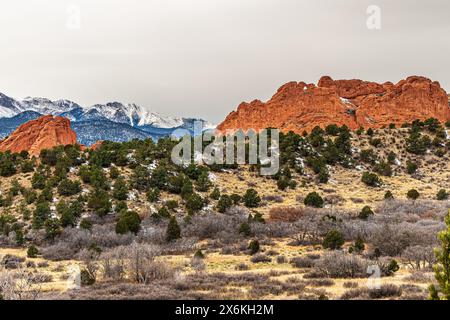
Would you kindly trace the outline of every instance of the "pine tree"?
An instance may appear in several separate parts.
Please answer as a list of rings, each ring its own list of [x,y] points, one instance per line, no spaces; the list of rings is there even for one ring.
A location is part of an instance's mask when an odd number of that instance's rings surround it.
[[[413,200],[413,201],[417,200],[420,196],[419,192],[417,190],[413,189],[412,189],[407,192],[407,198]]]
[[[4,177],[8,177],[14,175],[16,172],[17,171],[14,163],[10,157],[2,157],[4,158],[0,159],[0,176]]]
[[[244,203],[246,207],[250,208],[254,208],[259,206],[260,205],[261,199],[258,194],[256,190],[252,189],[248,189],[245,194],[243,198]]]
[[[72,215],[77,218],[81,216],[84,211],[84,205],[81,199],[76,199],[75,200],[71,202],[69,208],[71,212]]]
[[[72,181],[66,178],[65,177],[60,183],[58,187],[58,193],[63,196],[71,196],[77,194],[81,191],[81,186],[79,181]]]
[[[181,189],[181,195],[182,199],[186,200],[188,198],[193,194],[193,186],[191,181],[187,178],[186,178]]]
[[[92,166],[90,170],[90,184],[96,188],[100,188],[106,190],[110,189],[110,185],[108,180],[102,168],[97,166]]]
[[[326,234],[322,244],[324,248],[326,248],[334,250],[340,249],[345,242],[345,241],[341,232],[337,230],[333,229]]]
[[[441,201],[446,200],[449,198],[449,194],[448,193],[445,189],[441,189],[441,191],[440,189],[436,196],[437,200]]]
[[[365,250],[365,246],[363,238],[359,235],[358,235],[356,240],[355,241],[354,246],[353,246],[356,253],[361,253]]]
[[[187,177],[182,173],[180,173],[180,174],[172,176],[169,177],[167,181],[168,185],[167,187],[168,191],[174,194],[180,194],[184,185],[186,182],[190,182],[189,178]]]
[[[54,218],[50,218],[45,221],[45,225],[46,237],[52,240],[59,234],[62,232],[61,224],[59,220],[59,219]]]
[[[151,188],[146,194],[147,200],[150,202],[155,202],[159,199],[160,195],[160,190],[157,188]]]
[[[102,190],[103,189],[96,188],[91,193],[89,197],[88,203],[88,207],[94,211],[94,212],[100,216],[104,216],[110,212],[112,208],[109,195],[106,191]]]
[[[116,200],[123,200],[121,201],[127,200],[128,196],[128,188],[126,183],[124,179],[120,177],[118,177],[113,186],[114,187],[113,196]]]
[[[363,220],[367,220],[370,216],[374,215],[374,213],[371,208],[370,206],[365,206],[361,211],[358,216],[359,219]]]
[[[196,182],[196,187],[199,192],[207,192],[211,187],[211,182],[209,178],[209,175],[207,171],[203,171],[199,176]]]
[[[167,242],[171,242],[177,239],[181,238],[181,231],[177,221],[175,217],[173,216],[172,216],[169,221],[166,232],[166,240]]]
[[[140,229],[141,220],[139,216],[136,212],[132,211],[122,211],[119,216],[119,219],[116,225],[116,233],[121,234],[125,234],[129,232],[131,232],[137,234],[137,233]]]
[[[260,250],[260,245],[258,241],[259,240],[252,240],[249,244],[248,248],[250,252],[250,255],[253,255],[259,252]]]
[[[186,203],[186,209],[190,212],[196,212],[202,209],[204,205],[204,201],[201,197],[201,196],[196,193],[193,193],[187,198]]]
[[[226,212],[228,208],[230,208],[233,204],[233,202],[229,195],[222,195],[219,200],[217,206],[217,210],[221,213],[222,213]]]
[[[233,204],[237,206],[238,205],[239,205],[242,200],[242,197],[239,195],[235,193],[233,194],[231,194],[230,197],[233,202]]]
[[[328,183],[330,176],[329,172],[327,168],[328,167],[322,167],[318,175],[318,179],[320,183]]]
[[[162,166],[158,166],[152,173],[150,181],[151,185],[158,188],[159,189],[164,189],[167,183],[168,178],[167,174],[167,170],[163,167]]]
[[[195,252],[194,257],[196,259],[204,259],[205,257],[205,256],[201,250],[199,249]]]
[[[171,217],[171,215],[167,208],[163,206],[164,207],[161,207],[158,211],[156,216],[157,218],[161,218],[166,219]]]
[[[384,196],[385,201],[386,200],[389,200],[394,199],[394,196],[392,192],[391,191],[387,191]]]
[[[251,228],[249,223],[247,222],[243,222],[240,226],[238,231],[239,233],[244,235],[245,236],[250,236],[251,234]]]
[[[46,184],[46,177],[41,173],[37,171],[33,174],[33,175],[31,183],[34,190],[35,189],[44,189]]]
[[[51,187],[50,186],[46,186],[42,191],[40,194],[38,198],[38,202],[44,202],[48,201],[49,202],[53,200],[53,192]]]
[[[430,294],[430,299],[437,300],[441,299],[444,300],[450,300],[450,209],[445,219],[446,226],[446,230],[439,232],[439,239],[442,247],[435,249],[435,253],[437,262],[434,267],[435,277],[439,285],[440,293],[432,284],[429,288]]]
[[[379,187],[383,183],[381,179],[374,173],[368,172],[364,172],[362,176],[361,181],[367,185],[367,186],[374,187]]]
[[[419,166],[415,163],[410,161],[407,161],[407,170],[408,174],[413,174],[417,171],[418,167]]]
[[[110,178],[114,180],[115,179],[117,179],[120,175],[120,173],[117,167],[113,166],[114,167],[111,167],[109,174]]]
[[[306,196],[304,200],[304,204],[307,206],[319,208],[322,208],[324,205],[324,201],[320,195],[316,192],[311,192]]]
[[[34,170],[34,162],[30,160],[26,160],[22,162],[21,167],[21,171],[22,173],[26,173],[33,172]]]
[[[33,245],[31,245],[27,250],[27,257],[30,258],[36,258],[39,253],[38,249]]]
[[[221,194],[220,193],[220,189],[219,191],[218,187],[215,187],[211,194],[210,193],[210,198],[214,200],[219,200]]]
[[[64,227],[71,226],[75,226],[75,221],[76,219],[66,202],[62,200],[58,204],[56,208],[58,213],[60,216],[61,225]]]
[[[42,202],[37,204],[35,209],[33,215],[32,225],[34,229],[39,229],[43,226],[45,222],[50,216],[51,212],[50,207],[48,202]]]
[[[80,228],[86,230],[91,230],[92,228],[92,222],[90,220],[86,219],[82,219],[80,223]]]

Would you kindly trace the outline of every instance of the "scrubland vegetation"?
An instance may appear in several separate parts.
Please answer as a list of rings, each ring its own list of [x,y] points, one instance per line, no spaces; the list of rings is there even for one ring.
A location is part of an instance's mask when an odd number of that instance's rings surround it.
[[[449,297],[448,262],[443,258],[448,247],[448,237],[443,233],[448,227],[450,180],[449,141],[445,126],[432,119],[378,130],[359,130],[353,133],[345,127],[330,126],[300,135],[289,133],[280,135],[281,170],[272,177],[259,177],[259,165],[204,165],[175,166],[170,159],[170,152],[176,143],[167,139],[119,143],[105,142],[96,150],[81,150],[79,146],[67,146],[42,151],[39,158],[30,158],[26,152],[0,155],[0,299],[7,299],[314,299],[420,299]],[[380,277],[377,288],[366,285],[377,271]]]

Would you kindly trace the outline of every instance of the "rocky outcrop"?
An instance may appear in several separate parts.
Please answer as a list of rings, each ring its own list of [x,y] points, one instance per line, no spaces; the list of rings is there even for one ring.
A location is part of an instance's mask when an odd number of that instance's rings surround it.
[[[50,149],[59,145],[68,145],[77,143],[76,134],[70,127],[70,121],[66,118],[48,115],[28,122],[19,127],[8,137],[2,141],[0,141],[0,151],[10,151],[14,153],[26,151],[31,155],[38,156],[43,149]]]
[[[373,127],[378,128],[394,123],[398,125],[418,119],[436,118],[443,122],[450,120],[450,111],[447,95],[438,82],[434,82],[424,77],[412,76],[395,84],[388,82],[381,84],[359,80],[334,80],[326,75],[319,80],[318,85],[293,82],[283,85],[271,99],[266,103],[256,100],[250,103],[243,103],[224,120],[218,127],[219,131],[242,129],[244,130],[253,129],[258,130],[270,127],[275,127],[285,132],[290,131],[301,133],[305,130],[309,131],[316,126],[324,127],[330,124],[346,125],[352,129]]]
[[[100,140],[96,142],[89,147],[92,150],[96,150],[101,147],[104,143],[104,141]]]

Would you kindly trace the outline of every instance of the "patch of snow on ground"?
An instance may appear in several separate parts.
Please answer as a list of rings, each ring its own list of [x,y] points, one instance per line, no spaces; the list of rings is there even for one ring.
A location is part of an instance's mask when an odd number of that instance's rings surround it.
[[[354,106],[352,102],[348,99],[341,97],[340,98],[340,99],[342,103],[347,105]]]
[[[0,118],[10,118],[16,115],[16,113],[12,110],[11,109],[0,106]]]
[[[154,171],[156,169],[157,165],[157,163],[155,159],[151,164],[145,166],[150,173]]]
[[[208,175],[209,180],[213,182],[217,181],[217,176],[213,173],[210,172]]]
[[[298,165],[299,164],[303,169],[304,167],[304,159],[302,157],[298,157],[295,159]]]
[[[128,200],[133,201],[137,200],[137,195],[135,191],[131,191],[133,192],[129,192],[128,196]]]

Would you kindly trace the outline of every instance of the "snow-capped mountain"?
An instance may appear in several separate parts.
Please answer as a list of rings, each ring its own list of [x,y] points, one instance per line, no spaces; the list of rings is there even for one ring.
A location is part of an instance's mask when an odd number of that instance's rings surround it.
[[[135,104],[123,104],[119,102],[114,102],[103,104],[98,104],[88,107],[83,107],[76,103],[68,100],[59,100],[55,101],[45,98],[38,98],[28,97],[20,101],[12,98],[0,93],[0,118],[11,118],[24,111],[33,111],[44,114],[60,115],[69,118],[72,122],[79,121],[95,120],[106,119],[115,122],[122,123],[126,123],[134,127],[149,125],[159,128],[172,128],[181,127],[192,121],[192,118],[181,118],[164,116],[158,113],[149,111]]]
[[[159,138],[168,135],[156,135],[124,123],[120,123],[103,119],[105,120],[97,120],[73,122],[71,125],[72,129],[77,133],[77,141],[85,145],[91,145],[100,140],[107,140],[117,142],[123,142],[135,139],[148,139],[148,138],[156,140]]]
[[[32,111],[36,112],[40,114],[47,114],[58,115],[76,108],[81,108],[79,105],[71,101],[66,100],[62,100],[52,101],[46,98],[28,97],[20,101],[12,98],[0,93],[0,118],[10,118],[15,116],[19,114],[26,111]]]
[[[58,115],[64,112],[67,112],[75,108],[79,108],[80,106],[72,101],[64,100],[51,101],[51,100],[44,98],[38,98],[28,97],[23,100],[18,103],[20,103],[20,107],[22,111],[34,111],[43,114],[49,114]]]
[[[117,102],[113,102],[102,105],[98,104],[93,106],[85,110],[83,117],[84,119],[93,117],[97,118],[102,117],[109,120],[120,123],[127,123],[135,127],[147,125],[151,125],[158,128],[173,128],[182,126],[185,122],[182,118],[171,117],[163,116],[157,113],[146,110],[135,104],[124,104]]]
[[[67,100],[61,100],[53,101],[49,99],[28,97],[22,100],[17,100],[0,93],[0,138],[9,134],[19,125],[42,115],[50,114],[62,116],[71,120],[72,126],[82,140],[88,144],[92,141],[99,140],[125,141],[129,139],[151,137],[156,139],[161,137],[170,135],[173,131],[179,128],[187,129],[193,133],[195,121],[201,121],[204,129],[212,129],[213,125],[201,119],[172,117],[164,116],[141,107],[135,104],[123,104],[119,102],[114,102],[103,104],[98,104],[88,107],[84,107],[74,102]]]
[[[20,103],[13,99],[1,93],[0,94],[0,118],[7,117],[12,117],[16,115],[21,112],[22,112]]]

